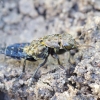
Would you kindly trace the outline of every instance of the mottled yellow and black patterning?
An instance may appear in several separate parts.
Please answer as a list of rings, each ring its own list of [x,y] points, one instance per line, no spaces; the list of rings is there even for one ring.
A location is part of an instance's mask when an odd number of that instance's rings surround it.
[[[24,48],[24,52],[28,55],[32,56],[33,57],[37,60],[39,59],[43,59],[49,55],[49,54],[52,54],[52,52],[50,53],[50,50],[52,50],[55,52],[53,53],[59,54],[60,52],[60,50],[65,51],[67,51],[77,47],[76,41],[74,40],[70,34],[54,34],[52,35],[48,35],[38,39],[39,40],[34,40],[30,43],[31,44],[25,47]]]
[[[78,46],[76,42],[72,37],[70,34],[64,33],[62,34],[58,34],[48,35],[40,38],[36,40],[34,40],[30,43],[23,43],[19,44],[19,43],[9,46],[4,50],[5,49],[1,49],[2,52],[0,53],[4,53],[4,54],[13,58],[15,58],[19,59],[24,58],[25,60],[26,62],[26,60],[35,61],[40,59],[44,59],[44,62],[38,66],[38,67],[35,72],[33,76],[34,77],[40,67],[42,67],[47,61],[49,55],[50,55],[54,58],[57,59],[58,63],[60,66],[60,67],[64,69],[64,68],[61,64],[58,56],[57,55],[57,54],[61,54],[72,49],[77,48],[77,46]],[[23,67],[23,73],[25,70],[25,63]]]

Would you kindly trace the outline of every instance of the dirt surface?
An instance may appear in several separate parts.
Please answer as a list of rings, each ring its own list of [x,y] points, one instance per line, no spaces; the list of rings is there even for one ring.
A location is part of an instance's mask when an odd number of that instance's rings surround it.
[[[29,42],[40,37],[51,34],[61,34],[66,32],[66,34],[71,34],[76,40],[80,45],[77,50],[72,50],[65,53],[66,54],[59,55],[61,61],[66,70],[60,69],[58,64],[56,60],[50,56],[47,63],[44,67],[40,68],[37,74],[37,78],[33,80],[31,87],[30,84],[32,75],[39,64],[44,61],[41,60],[34,62],[27,61],[26,66],[26,72],[20,80],[16,81],[22,72],[23,60],[24,59],[20,60],[12,59],[8,57],[5,59],[4,55],[0,55],[0,100],[100,100],[100,43],[100,5],[100,0],[77,0],[62,0],[0,0],[0,47],[6,44],[7,46],[16,43],[24,43]]]

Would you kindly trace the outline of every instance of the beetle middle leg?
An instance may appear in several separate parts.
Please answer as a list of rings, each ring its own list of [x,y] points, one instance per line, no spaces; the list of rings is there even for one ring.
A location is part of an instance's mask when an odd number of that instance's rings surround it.
[[[32,76],[32,78],[34,78],[40,67],[44,66],[46,63],[48,59],[49,54],[45,59],[44,62],[39,65]]]
[[[55,53],[51,56],[56,59],[57,59],[57,61],[59,65],[60,68],[65,70],[65,69],[61,63],[57,54]]]
[[[45,59],[44,62],[39,65],[35,71],[31,78],[31,81],[30,85],[31,85],[33,81],[36,74],[41,67],[45,65],[48,59],[49,54]]]

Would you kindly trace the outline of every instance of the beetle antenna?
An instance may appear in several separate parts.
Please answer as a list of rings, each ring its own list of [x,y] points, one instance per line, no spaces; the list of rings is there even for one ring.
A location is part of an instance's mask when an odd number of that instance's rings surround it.
[[[81,49],[90,47],[95,48],[94,46],[86,44],[82,44],[84,45],[77,45],[78,49]]]

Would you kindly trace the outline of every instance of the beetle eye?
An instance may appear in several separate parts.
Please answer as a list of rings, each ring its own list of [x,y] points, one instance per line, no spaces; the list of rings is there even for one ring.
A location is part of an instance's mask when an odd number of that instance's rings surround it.
[[[70,45],[65,47],[67,49],[71,49],[73,47]]]
[[[68,43],[67,43],[64,45],[65,49],[70,49],[74,46]]]

